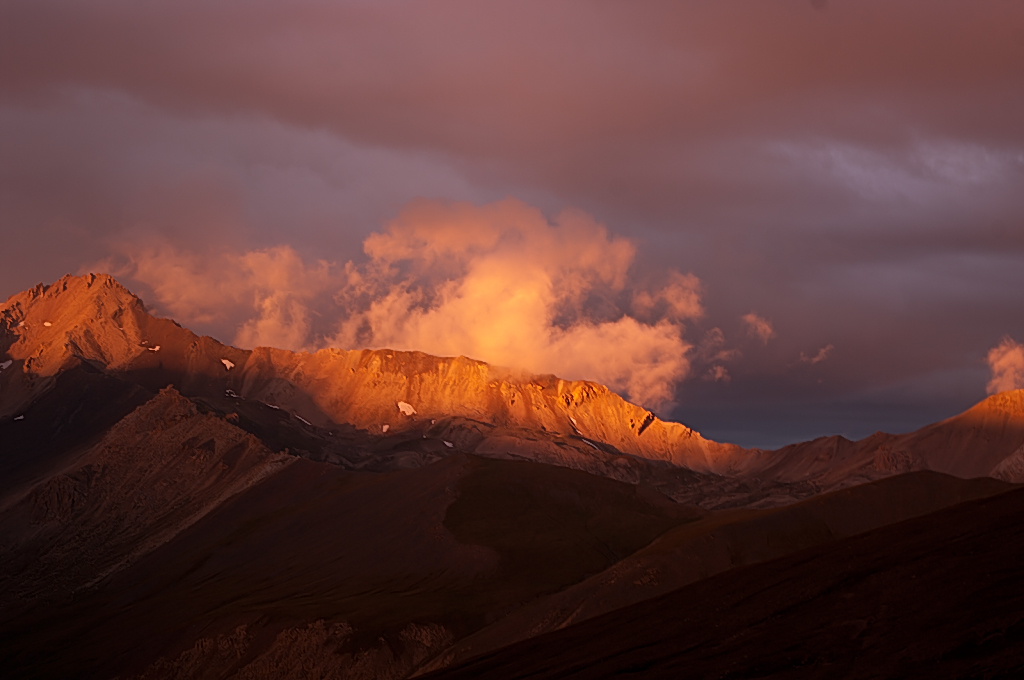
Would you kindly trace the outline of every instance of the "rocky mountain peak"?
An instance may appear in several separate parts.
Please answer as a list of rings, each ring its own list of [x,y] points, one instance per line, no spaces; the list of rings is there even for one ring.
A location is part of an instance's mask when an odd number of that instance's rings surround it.
[[[1015,421],[1024,421],[1024,388],[997,393],[987,398],[968,411],[968,414],[972,412],[998,414],[1005,416]]]
[[[75,358],[100,363],[105,367],[115,369],[125,365],[142,350],[139,317],[146,314],[143,302],[108,274],[89,274],[82,276],[66,276],[48,286],[40,285],[11,297],[0,308],[0,348],[13,360],[23,362],[24,370],[39,376],[53,376]]]

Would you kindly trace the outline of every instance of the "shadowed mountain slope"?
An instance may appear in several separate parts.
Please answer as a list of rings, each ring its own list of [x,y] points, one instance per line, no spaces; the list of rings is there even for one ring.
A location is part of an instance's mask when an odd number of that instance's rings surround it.
[[[793,505],[767,510],[735,510],[708,514],[697,521],[672,529],[644,548],[582,582],[531,603],[454,645],[444,656],[433,662],[429,668],[437,668],[612,611],[632,604],[660,596],[723,571],[776,558],[945,508],[966,501],[1003,493],[1015,486],[988,478],[966,480],[928,471],[905,474],[819,496]]]
[[[1024,670],[1024,591],[1019,584],[1024,575],[1024,489],[974,501],[774,561],[727,572],[682,589],[507,648],[426,677],[449,680],[464,678],[604,678],[622,675],[637,678],[711,677],[740,678],[1019,677]]]
[[[458,454],[419,468],[380,474],[346,472],[336,466],[297,459],[227,500],[119,572],[98,571],[110,575],[62,600],[40,600],[20,587],[21,614],[0,624],[0,654],[9,673],[44,677],[98,677],[145,672],[147,677],[178,677],[200,654],[201,677],[246,677],[248,664],[270,664],[278,641],[310,640],[322,634],[332,639],[327,652],[375,658],[368,672],[403,675],[459,638],[532,599],[553,592],[609,567],[673,526],[698,519],[700,512],[678,505],[652,491],[566,469],[523,462],[489,460]],[[67,535],[93,518],[91,508],[72,505],[53,521]],[[134,524],[139,545],[164,534],[159,521]],[[206,640],[233,644],[233,663],[220,667]],[[106,500],[113,517],[136,506],[129,499]],[[105,475],[122,478],[137,465],[113,462]],[[63,573],[96,572],[95,559]],[[169,508],[186,499],[165,497]],[[363,668],[354,656],[345,668]],[[119,544],[89,544],[113,551]]]

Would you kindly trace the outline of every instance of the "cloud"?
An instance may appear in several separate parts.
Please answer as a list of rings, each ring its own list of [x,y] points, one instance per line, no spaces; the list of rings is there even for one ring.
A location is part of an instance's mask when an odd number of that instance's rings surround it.
[[[509,199],[479,207],[463,203],[415,202],[383,231],[365,240],[366,264],[348,266],[349,282],[334,299],[347,311],[329,343],[343,347],[385,347],[420,350],[444,356],[463,354],[499,364],[576,379],[589,378],[626,394],[633,400],[655,408],[664,408],[671,402],[676,384],[688,374],[690,345],[683,338],[683,321],[702,315],[697,278],[672,272],[662,288],[632,292],[631,300],[642,319],[627,314],[618,301],[632,286],[628,273],[636,251],[629,240],[611,237],[605,228],[580,211],[563,211],[550,222],[541,212],[518,201]]]
[[[283,246],[240,253],[227,252],[199,253],[183,251],[162,240],[121,244],[118,255],[88,269],[105,269],[120,277],[126,277],[144,284],[152,290],[156,300],[157,310],[189,324],[234,326],[233,343],[241,347],[270,346],[294,350],[309,349],[313,330],[311,306],[317,298],[331,293],[344,280],[342,271],[325,261],[307,264],[292,247]]]
[[[704,381],[717,382],[731,382],[731,376],[728,370],[719,364],[714,366],[710,367],[703,377]]]
[[[766,319],[752,312],[742,316],[741,319],[746,324],[748,334],[752,335],[760,339],[763,343],[767,344],[769,340],[775,336],[775,332],[770,322]]]
[[[989,394],[1018,389],[1024,389],[1024,346],[1006,335],[998,345],[988,351],[987,362],[992,373],[991,379],[986,386]]]
[[[817,364],[828,358],[834,348],[833,344],[829,344],[820,348],[815,355],[811,356],[806,355],[804,352],[800,352],[799,361],[813,365]]]
[[[610,235],[605,227],[583,212],[566,209],[550,220],[541,212],[519,201],[509,199],[485,205],[420,200],[412,203],[388,226],[364,239],[365,262],[340,265],[325,261],[307,262],[287,245],[244,252],[189,253],[160,240],[119,245],[121,264],[109,259],[106,269],[149,286],[160,309],[184,322],[228,327],[238,346],[265,345],[297,350],[325,347],[417,350],[441,356],[465,355],[512,368],[600,382],[646,406],[660,410],[670,407],[677,384],[689,374],[691,346],[684,338],[685,322],[702,316],[699,279],[670,271],[658,287],[642,290],[629,276],[636,249],[629,240]],[[731,355],[719,347],[715,356],[720,360]]]

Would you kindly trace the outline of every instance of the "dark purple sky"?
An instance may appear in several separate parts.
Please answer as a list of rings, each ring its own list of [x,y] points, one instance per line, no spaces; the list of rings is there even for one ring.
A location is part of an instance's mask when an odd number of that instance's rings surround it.
[[[767,447],[831,432],[859,438],[876,430],[905,431],[952,414],[983,398],[991,375],[985,356],[1007,336],[1024,342],[1024,7],[1015,0],[892,0],[641,2],[210,2],[5,0],[0,12],[0,298],[67,273],[108,268],[159,311],[225,341],[307,348],[358,344],[415,347],[603,381],[717,439]]]

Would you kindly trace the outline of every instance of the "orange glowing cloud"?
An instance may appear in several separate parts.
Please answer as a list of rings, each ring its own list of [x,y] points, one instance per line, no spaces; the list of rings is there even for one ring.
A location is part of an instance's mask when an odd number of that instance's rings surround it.
[[[748,334],[752,335],[767,344],[769,340],[775,336],[775,332],[770,321],[752,312],[742,316],[741,319],[746,325]]]
[[[1024,346],[1006,335],[998,345],[988,351],[987,360],[992,376],[987,385],[987,390],[989,394],[1018,389],[1024,389]]]
[[[673,272],[660,290],[635,292],[633,299],[643,321],[616,308],[612,301],[627,288],[635,247],[626,239],[611,237],[603,226],[579,211],[565,211],[550,222],[540,211],[512,199],[480,207],[461,203],[417,202],[385,229],[364,241],[370,261],[359,268],[349,264],[349,282],[336,298],[349,312],[328,343],[343,347],[385,347],[420,350],[439,355],[465,354],[498,364],[604,383],[649,407],[663,407],[671,401],[675,384],[689,373],[689,344],[683,338],[683,321],[702,315],[697,278]]]
[[[240,320],[232,342],[241,347],[269,346],[294,350],[310,349],[311,315],[310,303],[317,296],[330,291],[342,280],[340,273],[322,260],[308,266],[292,248],[285,246],[239,253],[197,253],[180,251],[164,241],[123,245],[118,254],[127,258],[127,264],[113,265],[113,259],[90,268],[105,269],[119,276],[129,277],[152,288],[161,312],[188,323],[209,324],[230,319]]]
[[[519,201],[510,199],[486,205],[417,200],[381,231],[364,239],[365,262],[340,266],[324,261],[306,263],[295,250],[285,246],[239,253],[201,254],[180,251],[163,242],[121,248],[129,263],[113,271],[150,286],[161,310],[187,323],[214,324],[233,320],[234,343],[242,347],[271,346],[302,351],[322,347],[418,350],[441,356],[464,355],[513,368],[599,382],[652,409],[670,407],[676,385],[689,374],[691,346],[684,338],[685,322],[702,316],[700,281],[694,276],[670,271],[659,288],[639,290],[629,276],[636,249],[629,240],[610,235],[605,227],[581,211],[567,210],[552,218]]]
[[[809,363],[813,365],[817,364],[827,359],[835,347],[831,344],[827,345],[822,347],[813,355],[807,355],[803,352],[800,352],[799,361],[805,363]]]

